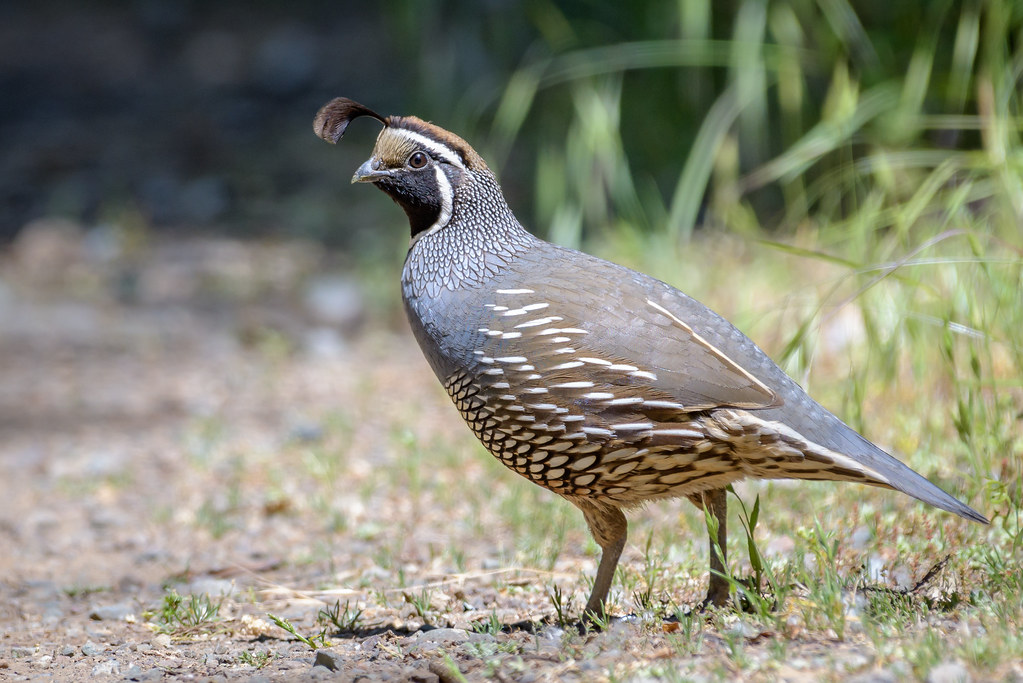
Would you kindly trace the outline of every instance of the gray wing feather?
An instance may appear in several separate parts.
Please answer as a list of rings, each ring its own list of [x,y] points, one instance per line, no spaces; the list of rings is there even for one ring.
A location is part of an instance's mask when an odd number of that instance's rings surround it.
[[[597,310],[578,311],[575,322],[588,328],[585,344],[596,353],[616,356],[654,375],[643,380],[658,393],[669,395],[689,412],[731,407],[757,411],[759,418],[780,422],[821,446],[849,457],[878,473],[880,480],[913,497],[969,519],[986,523],[986,519],[851,429],[845,423],[817,403],[741,331],[702,304],[665,283],[590,255],[562,249],[534,251],[544,260],[534,265],[548,277],[544,285],[556,301],[593,301],[595,294],[601,303]],[[619,286],[607,292],[579,291],[580,282],[616,282]]]

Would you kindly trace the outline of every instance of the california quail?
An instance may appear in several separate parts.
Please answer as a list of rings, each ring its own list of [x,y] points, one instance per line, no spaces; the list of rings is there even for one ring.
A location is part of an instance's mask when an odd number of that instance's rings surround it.
[[[720,520],[718,538],[712,540],[709,602],[720,603],[728,597],[723,560],[712,551],[715,541],[724,549],[725,486],[746,477],[849,481],[896,489],[934,506],[984,524],[988,520],[859,435],[812,399],[758,347],[722,317],[664,282],[580,252],[539,240],[520,226],[484,160],[462,138],[414,116],[381,116],[350,99],[335,98],[317,113],[313,130],[331,144],[357,116],[371,116],[384,125],[371,156],[355,173],[352,182],[372,182],[405,210],[411,227],[411,242],[401,277],[404,307],[420,348],[464,419],[488,450],[510,469],[573,502],[582,512],[602,554],[585,615],[601,615],[628,529],[622,510],[655,499],[685,496]]]

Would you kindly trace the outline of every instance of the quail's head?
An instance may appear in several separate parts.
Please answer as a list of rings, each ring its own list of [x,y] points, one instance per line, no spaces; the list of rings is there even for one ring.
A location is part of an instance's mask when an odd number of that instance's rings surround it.
[[[413,236],[434,227],[446,224],[452,213],[455,195],[477,173],[488,172],[485,162],[462,138],[416,117],[381,116],[364,106],[346,98],[336,98],[320,109],[314,121],[314,131],[325,140],[334,144],[340,140],[351,121],[361,116],[368,116],[381,122],[384,127],[378,137],[371,156],[355,172],[351,182],[369,182],[387,193],[407,214]]]

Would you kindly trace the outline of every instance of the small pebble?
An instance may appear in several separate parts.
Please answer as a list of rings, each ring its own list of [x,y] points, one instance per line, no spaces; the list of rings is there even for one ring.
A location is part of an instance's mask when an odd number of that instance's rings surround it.
[[[66,645],[61,648],[60,653],[61,655],[70,657],[74,655],[76,651],[74,647],[70,645]]]
[[[91,641],[87,641],[81,648],[82,653],[87,656],[93,656],[97,654],[103,650]]]
[[[114,675],[120,672],[120,663],[116,660],[112,659],[100,663],[94,666],[92,670],[92,675],[93,677]]]
[[[551,626],[546,628],[540,633],[540,637],[546,640],[556,641],[560,642],[565,633],[564,629],[555,626]]]
[[[343,664],[343,660],[340,654],[331,650],[325,649],[320,649],[316,651],[314,667],[324,667],[332,671],[336,671],[340,669]]]
[[[90,619],[98,621],[122,621],[127,619],[135,614],[135,610],[132,604],[126,603],[119,603],[110,605],[96,606],[91,609],[89,615]]]
[[[471,636],[483,634],[469,634],[466,630],[451,628],[439,628],[426,631],[421,631],[414,634],[412,638],[422,642],[445,643],[460,643],[472,640],[477,640]]]

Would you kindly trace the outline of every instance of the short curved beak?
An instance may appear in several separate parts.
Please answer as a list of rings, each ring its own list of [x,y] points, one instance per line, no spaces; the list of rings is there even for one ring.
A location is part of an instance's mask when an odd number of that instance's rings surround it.
[[[376,167],[377,159],[371,158],[361,165],[357,170],[351,179],[351,183],[370,182],[375,182],[379,180],[390,176],[390,172],[385,170],[380,170]]]

